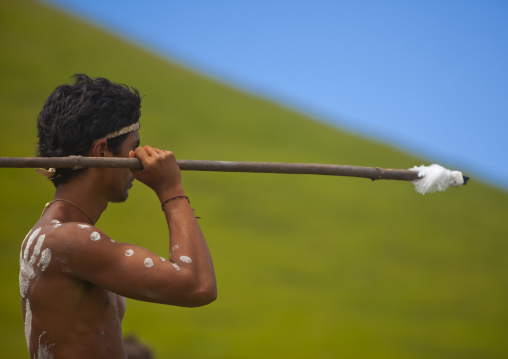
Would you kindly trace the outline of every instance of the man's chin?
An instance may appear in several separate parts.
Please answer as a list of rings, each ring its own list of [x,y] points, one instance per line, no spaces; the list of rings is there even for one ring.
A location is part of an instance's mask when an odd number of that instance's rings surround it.
[[[124,195],[120,197],[112,199],[112,200],[109,201],[112,203],[120,203],[125,202],[128,198],[128,191],[125,191]]]

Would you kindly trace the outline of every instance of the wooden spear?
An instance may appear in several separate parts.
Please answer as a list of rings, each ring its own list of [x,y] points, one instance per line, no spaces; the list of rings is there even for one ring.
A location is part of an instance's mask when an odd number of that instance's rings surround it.
[[[181,170],[196,171],[237,172],[271,173],[288,174],[306,174],[340,176],[368,178],[372,180],[394,180],[413,181],[421,179],[417,171],[400,169],[390,169],[375,167],[305,163],[246,162],[225,161],[191,160],[176,160]],[[83,168],[100,167],[142,169],[139,159],[128,158],[68,156],[70,157],[0,157],[0,168],[73,168],[78,169]],[[463,176],[464,184],[470,178]]]

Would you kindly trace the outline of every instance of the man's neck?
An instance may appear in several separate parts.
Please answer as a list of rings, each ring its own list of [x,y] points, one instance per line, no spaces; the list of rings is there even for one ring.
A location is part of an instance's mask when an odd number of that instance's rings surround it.
[[[62,201],[58,201],[52,204],[53,210],[50,212],[55,212],[64,216],[66,221],[84,221],[88,217],[92,220],[93,224],[97,223],[102,213],[106,210],[108,202],[106,198],[101,195],[91,184],[92,183],[78,178],[75,178],[66,183],[59,185],[56,189],[54,197],[54,200],[61,199],[71,202],[71,204]],[[65,210],[65,214],[62,213],[64,208],[69,209],[67,208],[72,205],[77,208],[74,210]]]

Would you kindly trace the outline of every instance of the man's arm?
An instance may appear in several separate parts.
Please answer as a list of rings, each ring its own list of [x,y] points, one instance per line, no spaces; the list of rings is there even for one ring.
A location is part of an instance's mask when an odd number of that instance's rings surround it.
[[[212,259],[207,244],[188,200],[185,195],[181,182],[180,170],[172,152],[155,149],[149,146],[145,146],[136,149],[130,156],[136,156],[141,162],[144,168],[142,171],[132,171],[137,180],[141,181],[154,190],[160,201],[166,217],[170,236],[170,260],[181,268],[191,264],[194,269],[193,276],[190,280],[197,283],[201,283],[206,288],[205,292],[214,291],[216,297],[216,283]]]
[[[173,152],[160,150],[149,146],[139,147],[134,151],[130,153],[130,157],[137,157],[143,165],[143,170],[132,170],[135,178],[151,188],[157,195],[164,211],[169,229],[170,241],[170,261],[179,267],[193,267],[192,276],[188,279],[204,293],[196,295],[212,294],[215,300],[217,295],[216,282],[212,259],[208,246],[188,200],[185,195],[181,182],[181,173]]]
[[[79,279],[90,282],[116,293],[134,299],[188,307],[205,305],[215,300],[217,295],[216,282],[212,260],[207,244],[188,201],[184,197],[184,192],[181,184],[180,171],[172,153],[145,146],[137,149],[129,156],[139,158],[144,169],[133,171],[134,177],[154,190],[161,201],[173,198],[163,206],[170,233],[170,255],[169,260],[158,256],[142,247],[112,241],[107,235],[96,228],[75,223],[68,223],[60,228],[61,234],[60,238],[68,238],[65,250],[61,249],[59,254],[62,270]]]
[[[48,269],[57,270],[62,272],[78,281],[89,282],[110,291],[132,299],[188,307],[194,307],[208,304],[216,299],[216,290],[213,272],[201,273],[203,267],[198,255],[189,263],[183,261],[173,262],[139,246],[112,241],[107,235],[93,226],[74,223],[67,223],[54,230],[60,233],[57,237],[50,237],[57,239],[58,243],[51,241],[49,244],[56,260],[56,265],[51,264]],[[182,251],[178,254],[192,258],[190,253]]]

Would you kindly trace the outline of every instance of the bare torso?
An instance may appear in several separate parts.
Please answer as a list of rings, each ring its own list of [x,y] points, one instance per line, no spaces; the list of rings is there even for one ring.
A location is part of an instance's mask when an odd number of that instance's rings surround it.
[[[53,223],[48,221],[37,223],[24,240],[20,256],[20,286],[26,338],[31,357],[40,358],[111,358],[127,358],[122,341],[121,322],[125,312],[125,298],[75,276],[67,266],[65,253],[72,249],[74,240],[66,237],[69,233],[60,229],[67,224]]]

